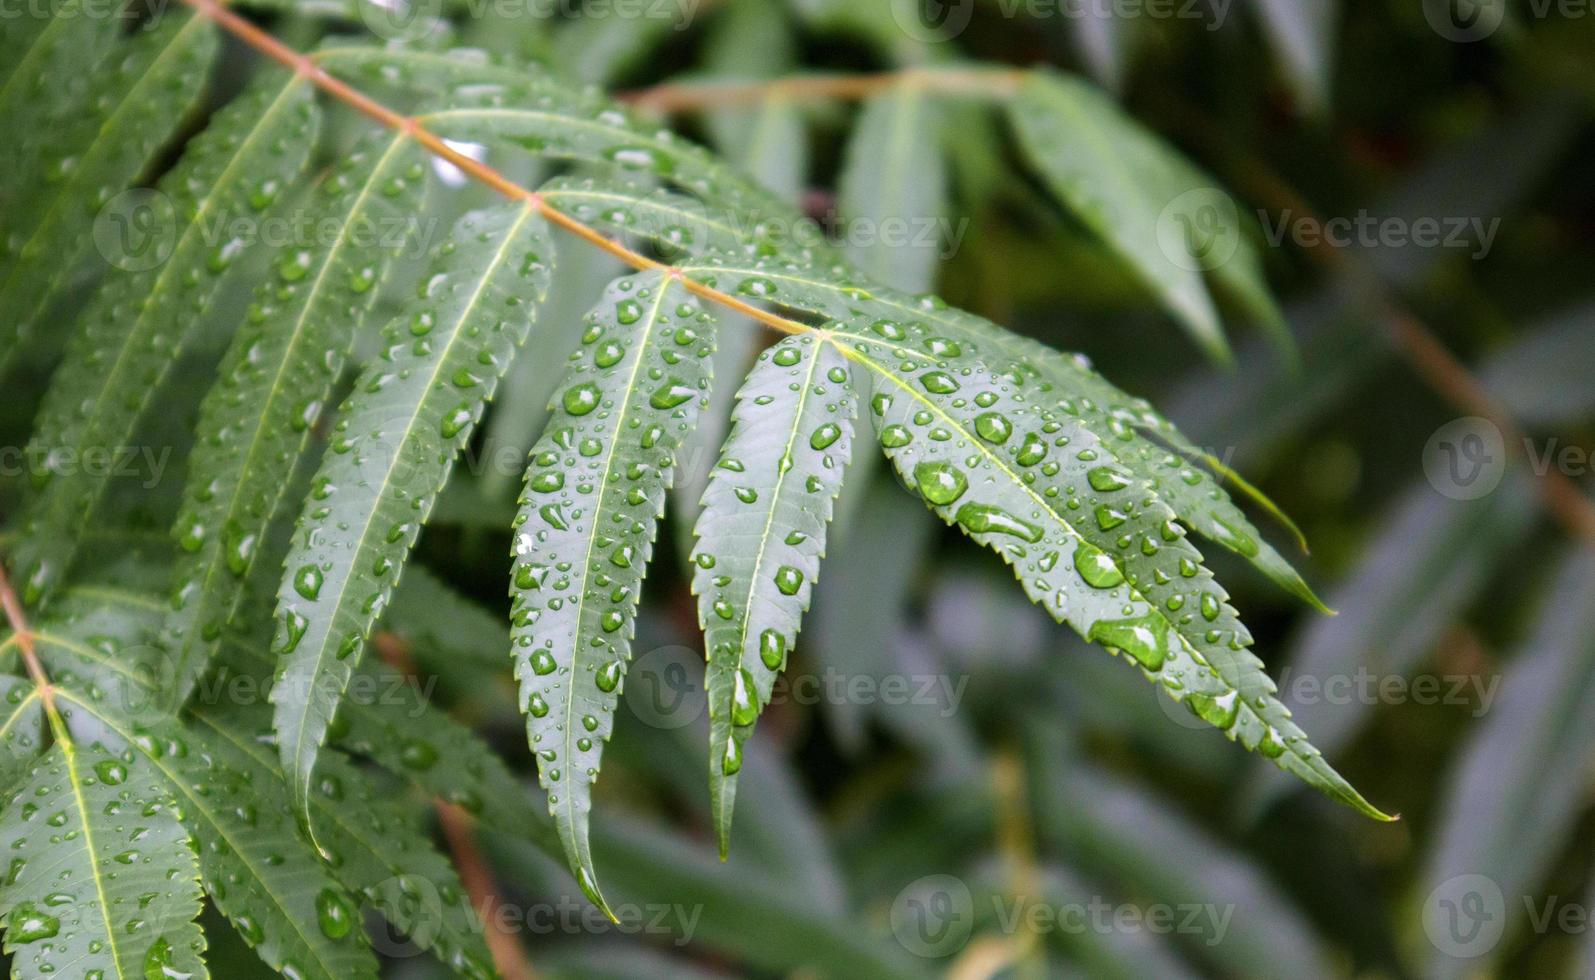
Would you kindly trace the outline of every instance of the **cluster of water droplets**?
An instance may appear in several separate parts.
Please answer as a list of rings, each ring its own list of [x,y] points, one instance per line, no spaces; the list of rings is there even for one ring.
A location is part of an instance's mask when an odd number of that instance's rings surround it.
[[[82,527],[110,479],[96,468],[59,469],[88,449],[129,445],[137,423],[220,291],[224,273],[255,243],[252,237],[232,236],[216,245],[205,232],[216,220],[265,210],[278,188],[291,183],[303,167],[320,118],[304,84],[273,74],[225,110],[197,140],[159,187],[171,201],[177,217],[177,235],[168,259],[152,268],[113,275],[84,312],[66,363],[74,377],[57,376],[41,411],[33,446],[46,465],[34,474],[34,498],[24,517],[25,532],[17,550],[26,602],[35,603],[59,580],[74,552]]]
[[[122,976],[129,967],[154,980],[172,980],[198,972],[204,940],[190,917],[199,909],[196,860],[173,800],[130,749],[118,753],[94,742],[51,751],[3,807],[13,834],[0,896],[11,908],[5,922],[7,943],[41,975],[69,966],[87,977]]]
[[[734,776],[742,765],[742,747],[783,666],[809,603],[824,546],[826,528],[851,450],[856,406],[851,366],[830,342],[800,334],[764,352],[738,396],[732,430],[706,490],[698,524],[693,589],[698,596],[707,649],[711,737],[722,776]]]
[[[317,213],[338,218],[340,232],[333,240],[290,244],[275,257],[224,359],[219,380],[203,403],[187,499],[175,527],[180,548],[197,557],[184,563],[173,596],[173,647],[186,643],[196,628],[203,643],[215,643],[233,610],[259,542],[281,504],[287,484],[281,476],[295,467],[323,410],[392,253],[400,244],[391,234],[375,235],[372,230],[405,226],[393,223],[418,207],[427,176],[416,149],[394,145],[391,135],[377,132],[361,143],[317,187],[312,198]],[[256,203],[265,206],[281,189],[273,179],[259,187]]]
[[[663,274],[629,276],[612,284],[589,317],[579,348],[572,356],[549,426],[533,449],[514,529],[512,585],[513,652],[532,744],[555,816],[585,811],[587,787],[596,777],[602,742],[608,737],[627,658],[640,589],[678,449],[707,399],[714,322],[697,301]]]
[[[546,228],[521,205],[465,215],[439,250],[428,273],[418,282],[411,312],[394,320],[384,331],[385,347],[362,374],[333,428],[328,456],[312,485],[280,596],[278,652],[288,658],[312,629],[341,662],[357,652],[385,606],[405,558],[446,479],[453,459],[530,325],[535,304],[546,292],[551,270]]]
[[[1271,705],[1265,693],[1242,705],[1234,682],[1220,675],[1215,660],[1241,651],[1250,640],[1179,523],[1144,480],[1125,468],[1084,420],[1079,405],[1039,385],[1023,370],[994,374],[958,340],[932,335],[919,324],[879,320],[850,324],[850,335],[869,338],[856,347],[895,381],[879,385],[871,404],[881,442],[907,484],[952,523],[999,552],[1012,566],[1028,594],[1093,641],[1129,656],[1149,676],[1200,716],[1267,754],[1276,755],[1289,737],[1256,720]]]

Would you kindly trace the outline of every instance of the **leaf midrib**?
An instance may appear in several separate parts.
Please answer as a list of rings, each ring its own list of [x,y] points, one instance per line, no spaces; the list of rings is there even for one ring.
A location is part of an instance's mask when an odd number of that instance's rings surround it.
[[[244,477],[256,471],[251,464],[261,447],[271,406],[284,391],[283,382],[293,361],[293,352],[306,338],[306,325],[317,303],[321,289],[341,250],[349,240],[348,232],[395,152],[408,141],[408,133],[399,130],[376,164],[347,212],[351,219],[340,226],[337,238],[312,283],[292,329],[263,402],[256,417],[253,432],[241,455],[242,463],[238,470],[239,476],[227,501],[224,519],[216,525],[224,528],[238,511],[243,497],[243,488],[250,482]],[[223,566],[223,562],[212,560],[207,563],[201,596],[210,596],[210,584],[215,581]],[[274,513],[286,492],[286,486],[280,482],[276,502],[270,510]],[[228,613],[229,620],[242,597],[242,591],[236,593]],[[309,441],[309,429],[300,438],[301,447]],[[246,567],[252,567],[256,555],[251,554]]]
[[[331,644],[333,623],[344,610],[344,597],[348,595],[348,585],[356,573],[368,537],[400,459],[402,448],[407,444],[421,414],[420,407],[425,403],[463,332],[462,327],[473,313],[523,225],[536,212],[529,201],[523,207],[483,270],[468,300],[457,317],[449,340],[437,357],[417,403],[417,410],[410,414],[395,452],[390,456],[389,464],[356,540],[349,566],[351,574],[344,579],[344,587],[326,619],[327,627],[313,662],[313,676],[319,676]],[[307,697],[298,706],[299,724],[293,744],[296,757],[304,754],[304,738],[309,721],[312,698]],[[309,791],[314,759],[310,758],[303,767],[301,803],[308,815]],[[319,740],[310,750],[313,757],[322,744]],[[296,772],[294,786],[299,788],[302,773]]]
[[[283,899],[266,884],[266,879],[249,856],[246,848],[242,848],[202,797],[192,792],[182,775],[165,765],[162,759],[140,748],[140,753],[165,775],[169,784],[180,790],[193,804],[219,836],[227,841],[231,851],[249,868],[255,880],[272,899],[301,940],[304,947],[311,951],[328,976],[339,976],[330,964],[316,953],[316,948],[299,917],[291,912]],[[68,689],[56,688],[58,696],[77,704],[119,735],[131,746],[140,744],[117,721],[95,708],[90,702]]]
[[[281,109],[285,101],[305,79],[297,73],[291,75],[271,104],[256,123],[234,153],[216,181],[212,183],[202,203],[150,289],[145,295],[146,300],[126,335],[131,338],[147,322],[146,318],[159,304],[149,299],[162,291],[168,276],[183,263],[176,261],[176,256],[201,226],[203,217],[209,214],[220,195],[215,191],[229,181],[241,160]],[[93,439],[100,428],[107,400],[102,393],[116,388],[116,378],[125,367],[131,353],[138,345],[124,342],[109,370],[103,375],[102,392],[89,415],[77,428],[81,439]],[[97,486],[91,486],[90,504],[76,521],[69,521],[69,528],[75,531],[89,521],[97,501],[108,484],[101,480]],[[59,508],[70,508],[73,502],[58,492],[52,496]],[[74,532],[67,543],[74,555],[79,544],[79,536]]]
[[[589,526],[587,548],[583,564],[582,588],[576,603],[571,642],[572,677],[567,687],[563,744],[567,768],[574,783],[579,775],[573,764],[575,735],[573,725],[577,682],[576,664],[581,648],[582,624],[600,521],[608,495],[610,471],[619,453],[619,438],[632,407],[632,400],[636,393],[636,382],[655,330],[658,325],[664,302],[670,291],[669,275],[660,274],[654,303],[647,316],[646,329],[639,331],[635,344],[636,354],[624,388],[625,394],[614,425],[614,435],[610,440],[611,450],[606,456],[599,484],[599,494]],[[583,866],[589,863],[589,852],[585,842],[578,843],[575,839],[576,814],[574,810],[576,793],[571,791],[561,794],[568,819],[570,846],[581,854]],[[567,832],[561,827],[561,838],[567,837]]]
[[[104,137],[131,107],[140,107],[139,93],[150,84],[160,68],[177,52],[183,50],[183,43],[191,29],[206,23],[201,17],[192,17],[179,30],[140,76],[137,82],[126,90],[123,99],[101,125],[89,147],[80,155],[86,159],[104,146]],[[64,203],[74,200],[72,192],[78,189],[78,180],[74,177],[56,196],[38,222],[34,232],[16,254],[21,258],[54,222]],[[0,292],[0,297],[8,296],[18,277],[27,265],[19,260],[12,267]],[[87,170],[88,163],[80,163],[73,171],[78,176]]]

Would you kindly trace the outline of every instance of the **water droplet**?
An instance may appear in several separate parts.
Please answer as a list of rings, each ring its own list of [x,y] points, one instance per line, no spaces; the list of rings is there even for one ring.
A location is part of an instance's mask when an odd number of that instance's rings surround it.
[[[795,595],[799,590],[804,580],[804,574],[799,570],[791,566],[784,565],[779,568],[775,575],[774,580],[780,592],[789,596]]]
[[[941,506],[953,503],[967,491],[967,479],[962,472],[948,463],[940,462],[923,462],[916,465],[914,472],[915,481],[922,496],[933,505]]]
[[[1100,589],[1112,588],[1124,582],[1123,573],[1111,557],[1101,550],[1089,544],[1081,542],[1074,553],[1074,564],[1077,571],[1089,586]]]

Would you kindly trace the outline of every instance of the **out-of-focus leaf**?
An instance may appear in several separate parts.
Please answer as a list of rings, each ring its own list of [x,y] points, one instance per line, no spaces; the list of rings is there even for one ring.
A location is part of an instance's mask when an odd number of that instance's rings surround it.
[[[1072,864],[1107,882],[1115,881],[1143,900],[1210,910],[1207,920],[1192,923],[1204,930],[1187,945],[1217,969],[1236,976],[1332,976],[1326,945],[1293,902],[1241,853],[1188,822],[1167,803],[1085,764],[1040,737],[1032,742],[1033,797],[1042,835],[1054,843]]]
[[[885,936],[861,925],[861,918],[845,907],[816,910],[794,900],[784,879],[744,867],[733,868],[718,861],[712,848],[697,847],[660,828],[630,822],[600,821],[593,828],[594,845],[609,856],[605,888],[617,898],[616,908],[670,903],[660,924],[678,935],[690,927],[695,950],[718,950],[755,969],[783,974],[809,971],[836,977],[869,977],[873,980],[925,980],[931,972]],[[541,852],[523,843],[492,836],[486,842],[492,849],[495,864],[511,877],[541,875]]]
[[[928,293],[934,286],[941,242],[940,223],[948,212],[946,159],[940,145],[941,109],[936,99],[917,86],[901,85],[867,101],[847,148],[839,183],[838,202],[842,218],[842,235],[853,263],[878,281],[910,293]]]
[[[925,511],[900,507],[900,490],[884,481],[859,488],[856,473],[844,487],[842,502],[852,494],[860,498],[855,519],[847,521],[839,517],[824,575],[816,586],[806,639],[799,651],[812,669],[835,671],[845,676],[885,677],[892,670],[892,649],[906,625],[908,596],[916,572],[935,537],[935,522]],[[860,751],[872,706],[847,701],[826,705],[823,718],[836,739],[847,749]],[[874,453],[861,453],[853,465],[857,467]],[[868,604],[853,601],[858,595],[870,595]]]
[[[1426,925],[1443,924],[1458,909],[1474,920],[1460,919],[1455,943],[1431,942],[1422,947],[1425,976],[1441,980],[1474,975],[1502,932],[1525,926],[1524,906],[1566,840],[1589,796],[1586,775],[1595,759],[1595,556],[1584,550],[1555,565],[1539,622],[1522,650],[1506,669],[1500,698],[1474,734],[1450,776],[1441,813],[1443,817],[1417,891]]]
[[[1329,104],[1340,0],[1255,0],[1257,13],[1276,50],[1276,54],[1294,91],[1311,112],[1323,111]]]
[[[1039,72],[1029,76],[1010,105],[1010,115],[1026,155],[1061,204],[1106,242],[1211,358],[1226,364],[1232,356],[1203,273],[1239,301],[1278,338],[1283,337],[1283,320],[1263,280],[1259,256],[1249,236],[1253,226],[1234,201],[1207,176],[1122,111],[1100,91],[1074,77]]]
[[[1583,422],[1595,414],[1595,386],[1589,382],[1595,375],[1595,305],[1580,305],[1528,330],[1523,338],[1486,361],[1480,373],[1486,386],[1520,422],[1538,425],[1557,426]]]
[[[1492,494],[1467,502],[1443,497],[1426,483],[1409,491],[1377,533],[1358,569],[1330,595],[1330,605],[1342,611],[1337,617],[1314,619],[1297,642],[1282,699],[1300,725],[1313,732],[1319,747],[1330,755],[1347,744],[1367,722],[1376,707],[1352,695],[1367,686],[1360,678],[1406,678],[1438,642],[1445,630],[1486,584],[1503,551],[1520,541],[1535,514],[1533,491],[1526,479],[1513,477]],[[1292,786],[1271,767],[1256,767],[1242,807],[1254,818]],[[1293,681],[1310,679],[1310,690]]]

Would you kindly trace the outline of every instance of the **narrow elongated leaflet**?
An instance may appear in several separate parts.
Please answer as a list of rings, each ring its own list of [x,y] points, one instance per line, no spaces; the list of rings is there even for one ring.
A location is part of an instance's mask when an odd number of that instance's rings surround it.
[[[182,552],[176,566],[167,644],[174,654],[173,681],[179,699],[185,698],[213,656],[222,631],[237,610],[258,549],[274,519],[287,507],[288,474],[310,448],[313,430],[396,251],[416,234],[410,217],[419,209],[426,185],[425,154],[404,134],[379,131],[361,141],[298,207],[307,207],[323,222],[336,222],[337,234],[290,244],[278,253],[220,367],[219,380],[203,401],[184,505],[173,530]]]
[[[512,653],[530,740],[563,849],[584,891],[607,912],[593,870],[588,827],[592,791],[629,657],[639,593],[680,446],[708,393],[714,321],[667,272],[624,277],[611,285],[588,318],[588,327],[555,401],[549,427],[533,449],[513,538]]]
[[[294,802],[307,821],[313,772],[335,710],[373,624],[377,621],[432,505],[515,349],[524,341],[549,284],[553,254],[546,225],[529,205],[518,202],[467,215],[457,224],[401,312],[383,331],[384,348],[361,374],[333,429],[331,444],[301,516],[279,591],[276,647],[281,657],[278,681],[272,692],[273,724]]]
[[[17,976],[67,975],[118,978],[183,975],[203,977],[205,939],[196,920],[202,905],[197,859],[167,787],[142,756],[119,744],[80,743],[58,722],[56,745],[40,758],[0,811],[0,831],[8,842],[9,873],[0,884],[0,915],[5,925],[5,947]]]
[[[1388,819],[1335,772],[1290,719],[1260,663],[1247,649],[1252,639],[1170,509],[1149,485],[1124,468],[1081,418],[1055,406],[1049,394],[1033,403],[1021,380],[995,374],[954,341],[927,335],[921,326],[881,320],[848,324],[837,333],[859,338],[849,352],[870,369],[875,392],[871,401],[882,443],[900,475],[945,519],[1003,556],[1031,598],[1088,640],[1123,653],[1168,694],[1233,739],[1331,796],[1375,818]],[[934,361],[908,356],[911,351],[933,352]]]
[[[817,579],[831,511],[850,453],[857,406],[852,375],[856,369],[827,340],[804,336],[789,338],[762,354],[738,395],[731,433],[705,490],[693,558],[696,567],[693,582],[707,649],[711,795],[715,826],[722,857],[727,853],[736,782],[745,743],[795,640]]]
[[[12,553],[24,580],[24,600],[32,604],[43,600],[64,576],[112,474],[106,468],[81,465],[84,458],[127,446],[144,411],[217,296],[225,273],[255,242],[251,237],[212,241],[212,231],[240,216],[262,214],[303,169],[320,119],[307,80],[289,73],[268,69],[241,98],[220,112],[159,187],[172,209],[175,225],[168,236],[157,233],[140,241],[140,251],[110,277],[83,312],[37,419],[29,457],[46,460],[45,470],[35,476],[35,493],[21,516],[23,532]]]
[[[44,185],[26,195],[32,202],[28,213],[7,213],[4,226],[5,257],[0,263],[0,376],[38,333],[39,319],[73,271],[88,257],[97,219],[102,236],[143,235],[143,226],[128,225],[154,212],[140,212],[138,197],[111,203],[146,168],[151,158],[198,99],[217,44],[215,28],[209,22],[174,10],[154,27],[112,47],[93,74],[95,87],[103,92],[86,113],[78,106],[63,126],[51,128],[49,149],[59,157]]]

